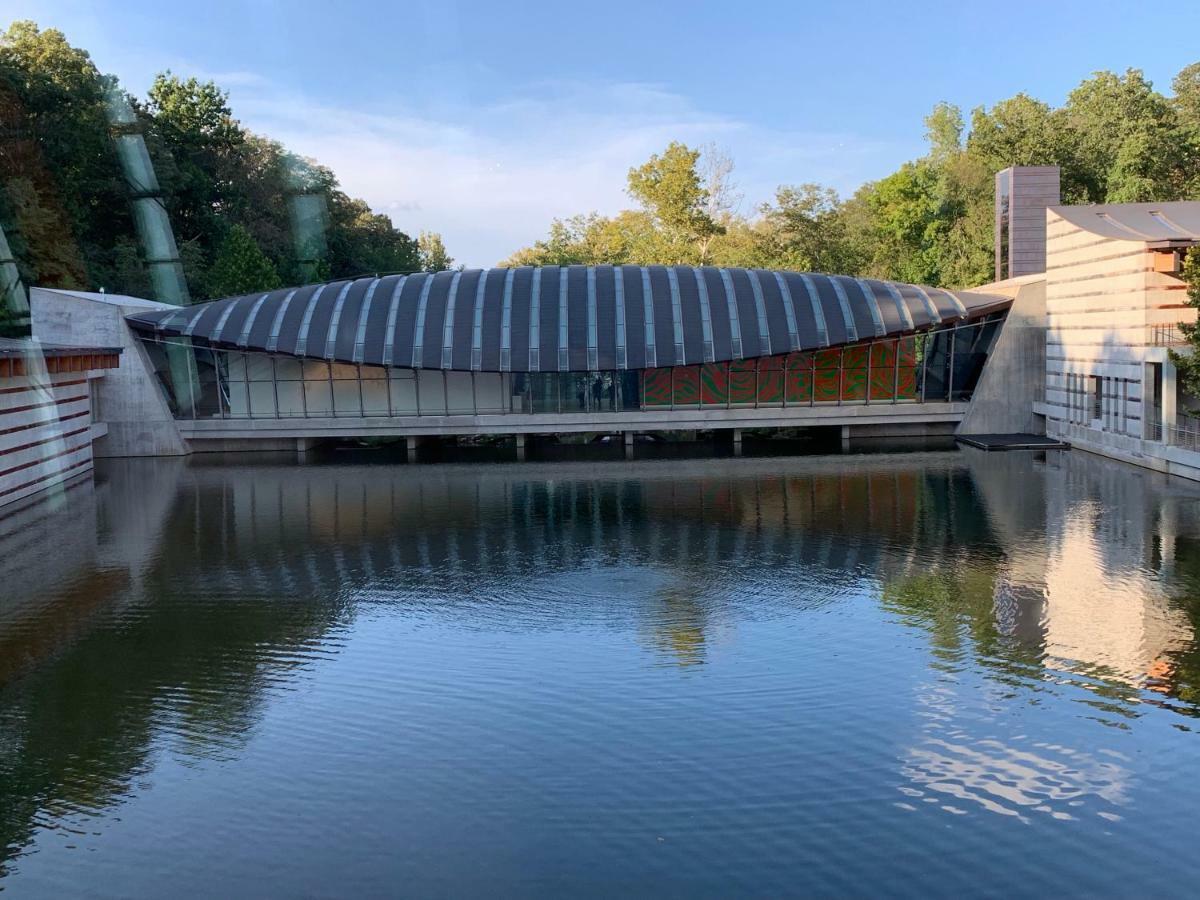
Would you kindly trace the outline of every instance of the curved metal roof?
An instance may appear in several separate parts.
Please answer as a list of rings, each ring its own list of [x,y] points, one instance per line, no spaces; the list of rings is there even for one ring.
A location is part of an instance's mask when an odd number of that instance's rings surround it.
[[[126,317],[133,327],[165,335],[194,337],[216,345],[351,363],[471,371],[575,371],[648,368],[724,361],[827,347],[959,322],[1009,305],[1008,298],[841,276],[759,270],[679,266],[578,266],[453,271],[356,279],[248,295],[183,308],[138,312]]]

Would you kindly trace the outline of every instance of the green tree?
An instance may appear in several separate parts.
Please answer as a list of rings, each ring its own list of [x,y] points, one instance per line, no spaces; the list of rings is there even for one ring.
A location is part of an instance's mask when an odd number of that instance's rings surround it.
[[[280,287],[280,280],[275,266],[259,247],[247,229],[240,225],[235,225],[230,230],[220,248],[209,275],[209,295],[213,297],[228,297],[259,291],[268,291]]]
[[[420,266],[421,270],[427,272],[436,272],[448,270],[454,266],[454,260],[447,252],[440,233],[423,231],[418,235],[418,247]]]
[[[329,261],[331,277],[340,278],[387,272],[413,272],[420,269],[418,242],[393,227],[391,220],[386,215],[374,213],[364,200],[349,197],[339,189],[334,188],[329,195],[330,220],[329,239]]]
[[[797,186],[782,186],[777,190],[774,204],[764,205],[760,211],[761,225],[755,231],[758,241],[757,259],[761,265],[804,271],[855,273],[861,268],[862,262],[855,247],[850,241],[840,201],[835,191],[815,184],[805,184]]]
[[[87,52],[71,46],[61,31],[41,28],[31,21],[18,21],[0,35],[0,145],[0,181],[9,191],[5,225],[12,235],[24,279],[50,286],[82,288],[103,285],[120,289],[113,266],[114,250],[120,237],[133,233],[133,223],[121,172],[109,135],[105,104],[109,80],[100,75]]]
[[[1200,63],[1193,63],[1183,68],[1172,80],[1173,104],[1180,122],[1194,130],[1200,130]]]
[[[962,113],[958,107],[943,101],[938,103],[925,119],[926,139],[929,146],[929,158],[935,162],[943,162],[961,152],[964,124]]]
[[[1200,323],[1184,323],[1179,326],[1184,337],[1190,346],[1189,352],[1181,353],[1171,350],[1170,355],[1171,360],[1176,367],[1180,385],[1189,396],[1200,399]],[[1200,310],[1200,248],[1194,247],[1188,251],[1183,268],[1183,278],[1187,286],[1187,305]]]
[[[639,210],[625,210],[612,217],[605,217],[595,213],[552,221],[548,237],[514,253],[504,265],[552,265],[651,264],[668,262],[669,245],[646,212]]]
[[[150,147],[177,239],[195,247],[188,273],[192,293],[199,293],[210,279],[205,263],[214,259],[229,228],[229,219],[244,206],[237,196],[248,183],[239,170],[245,134],[232,115],[227,94],[211,82],[201,82],[194,78],[182,79],[168,71],[157,75],[150,89],[146,108]]]
[[[936,285],[940,283],[939,241],[945,232],[947,223],[938,198],[939,172],[933,164],[923,160],[903,165],[897,172],[865,188],[860,195],[870,215],[869,222],[874,249],[868,271],[881,276],[912,282]]]
[[[1079,166],[1079,174],[1094,202],[1125,202],[1178,199],[1186,181],[1184,173],[1188,154],[1186,142],[1181,141],[1175,109],[1167,98],[1156,91],[1140,70],[1130,69],[1122,77],[1110,72],[1099,72],[1072,91],[1062,111],[1063,121],[1070,132]]]
[[[698,169],[701,153],[678,142],[671,142],[661,155],[656,154],[640,167],[631,168],[628,174],[628,193],[640,203],[656,224],[666,245],[664,255],[676,262],[706,262],[712,238],[724,232],[724,227],[713,218],[709,208],[710,192],[704,183]]]

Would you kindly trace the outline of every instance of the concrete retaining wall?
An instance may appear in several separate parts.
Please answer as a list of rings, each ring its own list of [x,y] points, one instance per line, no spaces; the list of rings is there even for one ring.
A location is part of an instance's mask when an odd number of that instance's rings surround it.
[[[152,366],[141,341],[134,337],[123,318],[136,310],[166,305],[132,297],[32,288],[31,305],[34,334],[45,343],[123,348],[119,368],[108,372],[97,388],[97,418],[108,426],[107,435],[96,442],[95,455],[101,457],[184,455],[189,452],[159,387]]]
[[[1033,413],[1033,403],[1043,400],[1045,392],[1046,343],[1046,287],[1044,279],[1017,285],[1014,301],[978,382],[968,409],[958,429],[958,434],[1003,434],[1012,433],[1045,434],[1044,418]]]

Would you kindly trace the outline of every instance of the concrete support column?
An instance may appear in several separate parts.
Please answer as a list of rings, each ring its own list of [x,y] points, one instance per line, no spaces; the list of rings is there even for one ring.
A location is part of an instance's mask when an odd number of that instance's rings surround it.
[[[743,443],[742,442],[742,429],[736,428],[731,431],[731,434],[734,457],[740,457],[742,454]]]
[[[526,461],[526,434],[516,434],[515,439],[516,453],[518,461]]]
[[[842,452],[848,452],[850,449],[850,425],[841,425],[840,430],[841,448]]]
[[[307,458],[309,453],[316,445],[316,440],[309,438],[297,438],[295,441],[295,450],[298,461],[303,461]]]
[[[410,464],[417,462],[417,457],[419,442],[419,438],[415,436],[408,436],[404,438],[406,451],[407,460]]]
[[[634,439],[634,433],[630,431],[625,431],[623,435],[624,455],[627,460],[631,460],[633,457]]]

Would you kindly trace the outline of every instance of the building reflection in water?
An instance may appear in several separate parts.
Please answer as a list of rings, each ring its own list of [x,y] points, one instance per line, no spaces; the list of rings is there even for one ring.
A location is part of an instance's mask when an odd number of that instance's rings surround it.
[[[39,827],[86,818],[122,798],[160,749],[200,759],[236,758],[271,695],[336,653],[364,607],[503,632],[598,625],[628,633],[661,664],[698,672],[713,653],[735,654],[738,624],[770,617],[792,617],[867,595],[912,634],[925,635],[932,661],[914,699],[918,726],[910,745],[897,748],[905,803],[1019,814],[1073,815],[1071,802],[1094,797],[1097,814],[1115,816],[1127,789],[1120,755],[1038,741],[1000,742],[977,693],[1041,702],[1048,693],[1118,726],[1152,702],[1194,716],[1200,669],[1195,640],[1200,577],[1198,490],[1079,454],[1032,457],[964,453],[611,465],[403,466],[347,464],[302,467],[273,462],[109,461],[95,482],[68,491],[56,508],[36,505],[0,523],[0,552],[7,591],[0,615],[0,792],[0,843],[17,855]]]
[[[1200,534],[1200,489],[1083,454],[1051,454],[1046,462],[1015,455],[963,451],[1002,553],[996,558],[964,557],[949,567],[940,559],[919,576],[903,575],[883,587],[884,603],[910,623],[928,629],[939,664],[921,684],[916,699],[922,724],[918,738],[903,754],[900,808],[916,810],[923,801],[955,813],[983,810],[1026,819],[1042,814],[1066,820],[1088,815],[1119,822],[1128,799],[1129,759],[1116,744],[1073,746],[1059,735],[1013,732],[1011,698],[1023,696],[1026,708],[1069,702],[1085,706],[1084,716],[1126,731],[1147,704],[1195,717],[1196,623],[1200,560],[1188,535]]]

